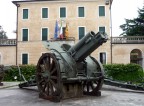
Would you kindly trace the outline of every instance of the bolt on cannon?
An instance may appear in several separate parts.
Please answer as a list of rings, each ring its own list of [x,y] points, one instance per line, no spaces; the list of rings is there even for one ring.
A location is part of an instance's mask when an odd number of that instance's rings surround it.
[[[104,72],[101,63],[91,56],[90,55],[92,52],[100,46],[107,41],[107,35],[104,33],[100,33],[99,31],[96,35],[92,30],[91,32],[87,33],[87,35],[82,38],[79,42],[72,46],[68,44],[64,44],[60,45],[55,41],[50,41],[44,42],[45,47],[49,49],[51,51],[50,52],[43,54],[39,59],[37,64],[36,77],[35,76],[37,86],[39,91],[39,97],[50,100],[50,101],[59,102],[61,99],[75,97],[80,97],[84,95],[89,95],[100,96],[101,94],[100,90],[102,86],[104,78]],[[20,87],[25,87],[22,85],[20,85]]]

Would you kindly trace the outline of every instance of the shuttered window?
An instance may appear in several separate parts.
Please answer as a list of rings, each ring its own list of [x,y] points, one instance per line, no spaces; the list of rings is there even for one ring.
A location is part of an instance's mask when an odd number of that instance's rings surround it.
[[[66,8],[65,7],[61,7],[60,10],[60,18],[65,18],[66,16]]]
[[[28,64],[28,54],[24,53],[26,54],[22,54],[22,64]]]
[[[105,32],[105,27],[99,27],[99,32]]]
[[[42,41],[44,41],[48,40],[48,28],[42,28]]]
[[[79,27],[79,40],[85,36],[85,27]]]
[[[105,16],[105,6],[99,6],[99,16]]]
[[[28,19],[28,9],[23,9],[23,19]]]
[[[22,41],[28,41],[28,29],[22,29]]]
[[[101,52],[100,55],[100,61],[102,64],[106,64],[106,53],[105,52]]]
[[[84,17],[85,16],[84,11],[84,7],[78,7],[78,17]]]
[[[42,8],[42,18],[48,18],[48,8]]]

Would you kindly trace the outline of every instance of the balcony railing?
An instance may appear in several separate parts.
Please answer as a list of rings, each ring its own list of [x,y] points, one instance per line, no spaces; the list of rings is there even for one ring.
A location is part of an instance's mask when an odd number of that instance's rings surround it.
[[[112,44],[144,44],[144,36],[130,36],[128,37],[112,37]]]
[[[15,46],[16,44],[16,39],[0,39],[0,46]]]

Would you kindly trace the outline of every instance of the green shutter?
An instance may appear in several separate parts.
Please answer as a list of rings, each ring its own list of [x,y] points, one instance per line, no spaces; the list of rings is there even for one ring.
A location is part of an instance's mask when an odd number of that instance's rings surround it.
[[[99,6],[99,16],[105,16],[105,7],[103,6]]]
[[[43,41],[47,40],[48,30],[47,28],[42,28],[42,41]]]
[[[101,53],[100,54],[100,61],[102,64],[106,64],[106,54],[107,53],[103,52]]]
[[[79,40],[85,36],[85,28],[83,27],[79,27]]]
[[[22,64],[28,64],[28,54],[22,54]]]
[[[42,8],[42,18],[48,18],[48,8]]]
[[[105,32],[105,27],[99,27],[99,32]]]
[[[79,14],[79,17],[84,17],[84,7],[79,7],[79,12],[78,10]]]
[[[61,8],[60,9],[60,18],[62,18],[66,17],[66,9],[67,8],[63,7]]]
[[[23,32],[23,37],[22,41],[28,41],[28,29],[23,29],[22,34]]]
[[[23,9],[23,19],[28,19],[28,9]]]

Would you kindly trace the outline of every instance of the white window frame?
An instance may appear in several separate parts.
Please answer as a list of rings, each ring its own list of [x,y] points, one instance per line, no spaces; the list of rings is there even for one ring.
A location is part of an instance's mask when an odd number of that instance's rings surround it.
[[[30,13],[30,9],[28,8],[22,8],[22,20],[29,20]],[[28,18],[27,19],[23,19],[23,11],[24,9],[28,9]]]
[[[86,7],[84,6],[78,6],[77,9],[77,17],[80,18],[85,18],[86,14]],[[84,17],[79,17],[79,7],[84,7]]]
[[[22,28],[21,31],[21,41],[26,42],[27,42],[27,41],[23,41],[23,29],[28,29],[28,40],[29,42],[29,28]]]
[[[41,38],[40,38],[42,42],[42,30],[43,28],[47,28],[48,29],[47,32],[48,30],[47,40],[49,40],[49,27],[41,27]]]
[[[41,19],[49,19],[49,7],[42,7],[41,10]],[[47,18],[43,18],[42,15],[42,10],[43,8],[47,8],[48,10],[48,17]]]
[[[86,26],[78,26],[77,31],[78,29],[78,41],[79,39],[79,27],[84,27],[85,29],[85,33],[84,37],[86,34]]]
[[[59,8],[59,18],[62,19],[67,18],[67,7],[66,6],[62,6],[60,7]],[[60,17],[60,8],[65,8],[66,10],[66,17]]]
[[[24,54],[28,54],[28,63],[26,64],[29,64],[29,53],[28,52],[24,52],[22,53],[21,54],[21,64],[23,64],[22,61],[22,55]]]

